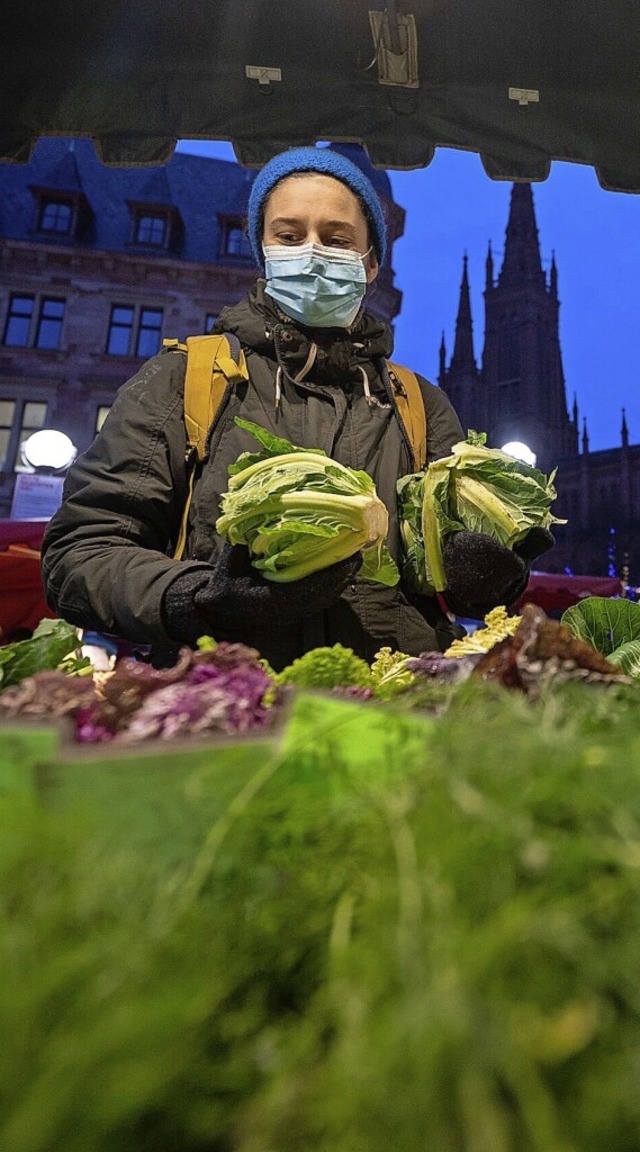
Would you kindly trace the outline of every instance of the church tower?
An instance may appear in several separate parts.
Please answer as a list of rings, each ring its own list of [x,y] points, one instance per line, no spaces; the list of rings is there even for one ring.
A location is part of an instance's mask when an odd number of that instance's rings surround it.
[[[497,447],[513,439],[526,443],[536,455],[539,468],[547,471],[557,465],[560,459],[578,452],[577,418],[569,419],[559,338],[558,275],[554,257],[548,279],[542,268],[531,184],[515,183],[512,190],[502,266],[495,281],[491,251],[488,256],[485,292],[485,339],[481,373],[486,402],[486,429],[490,446]]]
[[[475,359],[468,273],[468,261],[466,253],[463,262],[463,270],[453,352],[449,368],[446,367],[446,348],[443,334],[440,350],[440,366],[438,383],[447,393],[460,419],[465,435],[470,428],[480,431],[485,429],[487,414],[485,408],[481,376]]]

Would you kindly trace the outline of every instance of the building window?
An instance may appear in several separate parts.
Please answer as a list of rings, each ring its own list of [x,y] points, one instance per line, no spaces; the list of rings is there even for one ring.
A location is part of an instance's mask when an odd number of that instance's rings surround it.
[[[46,419],[47,405],[45,401],[17,401],[13,399],[0,399],[0,469],[5,472],[13,470],[21,463],[19,451],[22,443],[34,432],[44,427]]]
[[[68,234],[72,231],[73,211],[72,206],[67,200],[43,199],[40,204],[38,223],[38,231],[53,233],[60,235]]]
[[[35,296],[12,294],[2,342],[7,346],[22,347],[30,346],[32,338],[32,323],[35,311]],[[35,332],[34,347],[42,349],[59,349],[64,315],[65,301],[60,299],[44,297],[40,301]]]
[[[133,306],[122,306],[114,305],[112,308],[106,349],[108,354],[125,356],[132,355],[147,358],[156,354],[160,347],[162,330],[163,314],[161,309],[141,308],[138,314]]]
[[[141,214],[137,217],[134,236],[137,243],[162,247],[166,246],[167,236],[167,218],[163,215]]]
[[[183,233],[183,223],[179,212],[174,205],[128,201],[131,227],[129,244],[160,250],[168,250],[175,247]]]
[[[515,316],[503,318],[500,326],[498,354],[498,380],[509,380],[520,376],[520,333]]]
[[[60,346],[65,305],[65,300],[50,298],[44,298],[41,302],[36,333],[35,346],[42,349],[58,349]]]
[[[241,219],[233,217],[221,217],[221,231],[220,256],[235,259],[252,259],[252,252],[250,242]]]
[[[13,400],[0,399],[0,471],[5,471],[9,469],[9,452],[12,428],[13,427],[16,404]]]
[[[161,309],[141,309],[136,346],[136,355],[145,358],[151,357],[158,352],[161,340],[163,313]]]
[[[516,379],[514,380],[502,380],[498,382],[496,395],[497,397],[497,410],[496,414],[498,419],[502,420],[508,417],[514,418],[520,415],[521,398],[520,397],[520,381]]]
[[[205,319],[204,334],[210,334],[217,317],[215,314],[208,313]]]
[[[134,321],[134,308],[114,305],[111,310],[111,315],[107,343],[107,353],[114,355],[129,355]]]
[[[12,294],[3,337],[3,345],[24,347],[28,346],[35,299],[33,296]]]

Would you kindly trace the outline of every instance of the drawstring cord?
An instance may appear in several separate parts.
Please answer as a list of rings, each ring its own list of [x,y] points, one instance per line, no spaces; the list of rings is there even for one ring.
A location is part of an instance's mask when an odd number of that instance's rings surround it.
[[[371,394],[367,373],[362,365],[357,365],[362,375],[364,393],[366,402],[369,408],[378,407],[384,409],[389,409],[393,406],[388,403],[381,402],[377,397]]]
[[[274,406],[276,414],[280,413],[282,401],[282,387],[283,375],[293,384],[301,383],[312,369],[317,357],[318,347],[315,342],[311,343],[306,361],[294,376],[288,372],[282,361],[279,343],[279,332],[277,326],[269,333],[273,341],[277,364],[274,389]],[[371,393],[369,381],[365,368],[361,365],[357,365],[362,378],[363,388],[365,399],[369,408],[378,407],[389,410],[393,404],[383,402]],[[362,348],[363,344],[353,344],[357,348]]]
[[[282,381],[283,375],[293,384],[300,383],[312,368],[317,356],[318,349],[315,343],[311,344],[307,358],[304,364],[293,378],[282,363],[278,335],[278,328],[273,328],[272,335],[278,366],[275,381],[275,394],[274,405],[276,413],[280,412],[282,396]]]

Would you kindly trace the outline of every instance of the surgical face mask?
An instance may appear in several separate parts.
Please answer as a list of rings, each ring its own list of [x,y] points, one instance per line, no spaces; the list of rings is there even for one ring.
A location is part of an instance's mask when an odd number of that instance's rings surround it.
[[[263,247],[267,285],[266,291],[289,317],[309,327],[349,327],[357,315],[366,291],[367,281],[362,255],[356,251],[328,247],[312,243],[297,246],[267,245]]]

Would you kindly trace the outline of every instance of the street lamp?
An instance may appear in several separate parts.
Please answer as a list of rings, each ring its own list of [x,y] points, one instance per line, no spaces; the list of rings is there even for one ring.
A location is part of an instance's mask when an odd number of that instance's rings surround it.
[[[18,470],[15,480],[10,515],[11,520],[49,519],[60,506],[63,493],[64,475],[77,456],[77,449],[67,435],[54,429],[42,429],[29,436],[19,447],[25,470]]]
[[[535,467],[537,456],[525,443],[518,441],[510,441],[502,446],[502,451],[506,454],[515,458],[530,466]]]
[[[21,445],[21,453],[24,463],[34,469],[54,473],[65,471],[71,465],[77,454],[77,449],[69,437],[65,434],[54,429],[41,429],[28,437]]]

